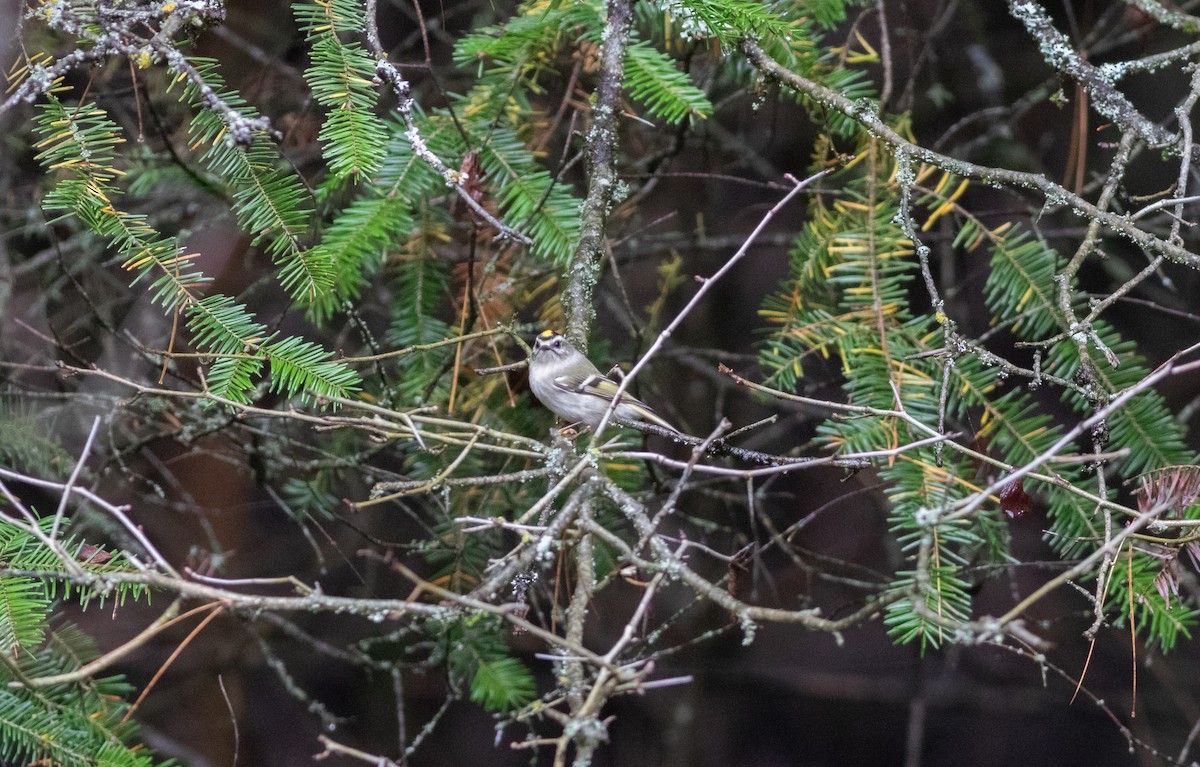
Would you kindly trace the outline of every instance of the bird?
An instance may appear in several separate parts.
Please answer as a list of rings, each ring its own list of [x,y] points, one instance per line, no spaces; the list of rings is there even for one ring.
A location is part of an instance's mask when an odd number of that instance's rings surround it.
[[[618,383],[602,374],[591,361],[562,335],[552,329],[545,329],[535,340],[529,362],[529,383],[535,397],[558,416],[572,423],[581,423],[596,429],[620,388]],[[627,424],[650,423],[676,434],[682,433],[658,414],[651,407],[624,391],[613,413],[613,420]]]

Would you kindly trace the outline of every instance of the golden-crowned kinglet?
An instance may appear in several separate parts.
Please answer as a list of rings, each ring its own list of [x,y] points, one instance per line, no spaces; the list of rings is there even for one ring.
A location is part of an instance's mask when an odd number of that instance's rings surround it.
[[[574,423],[583,423],[594,429],[601,421],[619,387],[617,383],[601,374],[595,366],[563,336],[552,330],[545,330],[536,338],[529,363],[529,383],[534,394],[541,403],[560,417]],[[676,429],[648,406],[629,394],[623,392],[613,415],[613,420],[626,423],[648,422],[677,433]]]

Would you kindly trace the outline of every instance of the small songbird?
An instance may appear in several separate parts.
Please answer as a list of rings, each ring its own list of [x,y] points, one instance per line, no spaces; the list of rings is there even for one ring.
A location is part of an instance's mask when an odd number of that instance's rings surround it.
[[[529,364],[529,383],[534,394],[542,404],[562,418],[574,423],[582,423],[594,428],[599,424],[618,390],[618,384],[603,374],[561,334],[549,329],[542,332],[535,340]],[[679,434],[678,430],[642,402],[626,392],[621,395],[612,420],[627,423],[651,423]]]

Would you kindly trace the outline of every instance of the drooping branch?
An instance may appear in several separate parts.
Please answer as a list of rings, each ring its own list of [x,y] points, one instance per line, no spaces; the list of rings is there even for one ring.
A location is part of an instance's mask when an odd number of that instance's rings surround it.
[[[864,99],[852,101],[836,91],[806,78],[784,66],[770,56],[753,40],[742,40],[741,47],[750,62],[763,74],[805,94],[824,106],[845,114],[860,124],[874,136],[896,150],[960,176],[1033,190],[1041,193],[1049,204],[1067,206],[1088,220],[1100,222],[1148,252],[1159,253],[1176,262],[1194,268],[1200,268],[1200,255],[1181,246],[1158,237],[1135,225],[1127,218],[1099,208],[1094,204],[1040,174],[984,166],[954,158],[914,144],[891,128],[877,113],[874,102]]]
[[[463,173],[450,167],[431,150],[419,130],[413,115],[414,103],[409,82],[389,60],[380,40],[377,21],[377,0],[365,0],[367,47],[376,60],[376,75],[382,80],[390,84],[398,99],[397,108],[406,126],[405,134],[409,141],[415,154],[436,171],[444,180],[447,186],[479,217],[497,230],[499,236],[529,245],[532,241],[525,235],[504,224],[482,206],[480,202],[464,190],[470,179]]]
[[[1079,83],[1089,93],[1092,106],[1102,115],[1111,120],[1124,131],[1132,131],[1153,147],[1166,147],[1176,143],[1179,139],[1152,122],[1139,112],[1127,98],[1071,45],[1070,40],[1055,28],[1045,9],[1032,0],[1009,0],[1010,12],[1036,40],[1044,60]]]

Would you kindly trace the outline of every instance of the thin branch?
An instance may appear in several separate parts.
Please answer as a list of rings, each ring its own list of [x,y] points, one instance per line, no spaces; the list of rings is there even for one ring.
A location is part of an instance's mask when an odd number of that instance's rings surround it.
[[[612,417],[621,397],[637,375],[679,327],[687,316],[701,301],[712,287],[724,276],[748,253],[753,242],[779,212],[808,185],[830,173],[833,168],[819,172],[801,181],[793,180],[793,188],[769,210],[735,253],[711,277],[700,280],[701,287],[656,339],[620,383],[604,416],[595,428],[591,443],[594,447]]]
[[[95,416],[93,422],[80,455],[66,483],[63,487],[60,502],[57,508],[49,535],[50,540],[56,539],[69,502],[72,490],[91,451],[94,440],[100,424],[100,416]]]

